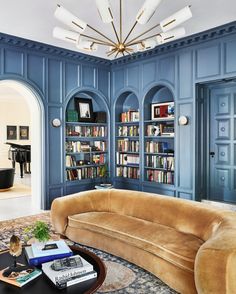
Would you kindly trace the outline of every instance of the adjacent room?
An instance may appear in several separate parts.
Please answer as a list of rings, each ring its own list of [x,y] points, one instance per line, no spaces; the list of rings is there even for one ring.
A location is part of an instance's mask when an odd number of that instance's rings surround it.
[[[27,294],[36,293],[65,293],[216,294],[236,294],[236,288],[236,36],[235,1],[140,0],[34,1],[0,1],[0,294],[21,293]]]

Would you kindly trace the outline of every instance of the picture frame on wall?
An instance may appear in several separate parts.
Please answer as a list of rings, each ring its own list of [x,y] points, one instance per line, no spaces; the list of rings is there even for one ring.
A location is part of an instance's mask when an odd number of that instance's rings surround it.
[[[17,126],[7,126],[7,140],[16,140],[17,138]]]
[[[156,120],[170,118],[174,118],[174,102],[167,102],[163,103],[155,103],[151,104],[151,120]]]
[[[78,114],[78,121],[81,122],[94,122],[94,115],[93,110],[92,99],[80,98],[75,98],[75,109],[77,110]]]
[[[29,140],[29,126],[19,126],[19,139],[22,140]]]

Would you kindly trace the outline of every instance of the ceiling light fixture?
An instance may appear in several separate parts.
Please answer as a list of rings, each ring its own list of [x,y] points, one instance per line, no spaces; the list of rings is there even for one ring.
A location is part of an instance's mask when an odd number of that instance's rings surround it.
[[[120,0],[119,6],[120,10],[119,23],[119,32],[114,23],[114,19],[109,0],[95,0],[99,14],[103,22],[107,24],[110,23],[115,34],[116,40],[111,39],[95,28],[84,22],[60,5],[58,5],[54,15],[60,21],[74,31],[67,30],[57,27],[53,29],[53,36],[64,41],[67,41],[75,44],[78,49],[90,51],[96,51],[99,45],[110,47],[107,52],[107,56],[115,55],[115,59],[119,54],[125,56],[126,54],[130,54],[136,51],[135,48],[139,51],[147,50],[155,47],[156,45],[168,42],[184,36],[185,32],[185,28],[175,28],[192,17],[190,6],[187,6],[173,14],[154,26],[129,40],[137,24],[146,25],[154,14],[162,0],[146,0],[136,16],[136,20],[134,24],[127,35],[123,38],[123,6],[122,0]],[[98,37],[90,36],[84,33],[86,27],[100,36]],[[152,31],[158,27],[160,31],[150,36],[143,37]]]

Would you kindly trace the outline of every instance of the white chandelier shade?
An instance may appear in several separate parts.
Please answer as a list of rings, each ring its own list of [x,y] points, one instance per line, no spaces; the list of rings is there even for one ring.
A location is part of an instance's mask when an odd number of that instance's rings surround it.
[[[85,50],[90,52],[95,51],[97,51],[98,47],[97,44],[94,43],[94,42],[80,38],[78,43],[77,43],[76,47],[79,49]]]
[[[101,18],[104,23],[111,23],[113,21],[113,17],[109,0],[96,0],[96,4],[99,14]]]
[[[174,28],[183,23],[192,17],[192,13],[189,6],[187,6],[173,14],[172,16],[168,17],[162,21],[160,22],[160,26],[163,32],[166,32],[173,29]]]
[[[80,34],[79,33],[67,30],[57,27],[56,26],[53,30],[53,37],[61,40],[70,42],[76,44],[78,43],[80,36]]]
[[[152,39],[145,40],[140,43],[137,44],[137,50],[140,51],[148,50],[154,48],[157,44],[157,40],[154,38],[150,38]]]
[[[163,0],[146,0],[141,8],[138,13],[136,17],[136,21],[140,24],[146,24],[151,18],[155,12],[157,8],[161,2]]]
[[[179,38],[184,37],[186,33],[185,28],[181,27],[170,31],[161,33],[156,37],[157,43],[158,44],[162,44]]]
[[[58,5],[56,10],[54,14],[55,17],[63,23],[68,26],[72,29],[80,33],[84,32],[84,31],[86,28],[87,24],[71,13],[60,5]]]
[[[53,31],[53,36],[61,40],[73,43],[80,49],[92,52],[98,50],[98,46],[107,46],[107,55],[108,57],[115,54],[115,58],[119,55],[129,55],[137,51],[142,51],[154,48],[157,45],[183,37],[185,34],[185,28],[175,28],[192,17],[192,13],[189,6],[187,6],[150,28],[135,37],[131,38],[130,37],[137,24],[146,24],[156,11],[162,0],[146,0],[137,15],[136,20],[129,32],[124,38],[123,33],[123,20],[122,16],[123,12],[123,0],[119,0],[120,14],[118,30],[115,25],[110,4],[110,0],[95,0],[99,15],[104,23],[111,24],[115,34],[116,40],[111,39],[102,32],[83,21],[64,8],[59,4],[54,14],[57,19],[74,31],[67,30],[57,27]],[[84,34],[86,27],[100,36],[90,35]],[[157,28],[159,29],[150,36],[150,32]]]

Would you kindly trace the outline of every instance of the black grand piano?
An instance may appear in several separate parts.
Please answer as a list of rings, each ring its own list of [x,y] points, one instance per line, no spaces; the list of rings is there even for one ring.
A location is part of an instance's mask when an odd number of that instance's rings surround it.
[[[20,175],[22,179],[23,177],[23,173],[31,173],[30,167],[31,159],[31,145],[22,145],[9,142],[6,142],[6,144],[10,145],[8,153],[8,159],[12,161],[12,167],[15,168],[15,164],[16,162],[20,164]]]

